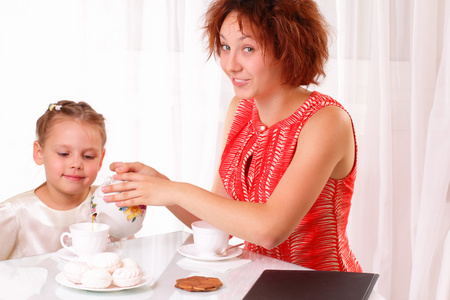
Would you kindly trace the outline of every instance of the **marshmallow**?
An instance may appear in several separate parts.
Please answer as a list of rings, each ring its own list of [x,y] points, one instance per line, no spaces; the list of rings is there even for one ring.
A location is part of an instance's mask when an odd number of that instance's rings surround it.
[[[88,270],[90,270],[90,268],[86,263],[79,261],[71,261],[64,265],[63,272],[66,278],[70,281],[77,284],[81,283],[81,279],[83,274]]]
[[[139,267],[139,264],[135,261],[132,259],[127,257],[127,258],[122,259],[122,267]]]
[[[140,268],[138,267],[124,267],[116,269],[112,275],[112,279],[114,284],[119,287],[126,287],[133,286],[141,282],[142,278],[142,272]]]
[[[95,255],[88,261],[88,265],[93,269],[101,269],[106,270],[112,274],[115,270],[121,267],[121,261],[120,256],[115,253],[111,252],[102,252],[104,253],[99,253]]]
[[[112,282],[112,277],[110,273],[106,270],[100,269],[93,269],[86,271],[83,275],[80,282],[82,283],[84,287],[96,289],[101,289],[106,288],[110,286]]]

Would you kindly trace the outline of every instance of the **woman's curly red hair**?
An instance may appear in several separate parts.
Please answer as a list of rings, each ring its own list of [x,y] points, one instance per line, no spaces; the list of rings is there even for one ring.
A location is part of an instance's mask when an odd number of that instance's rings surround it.
[[[325,75],[325,64],[328,58],[328,25],[318,8],[317,4],[311,0],[215,0],[210,5],[205,15],[205,35],[210,56],[215,55],[220,56],[221,45],[220,40],[220,30],[226,16],[231,12],[236,12],[241,30],[244,19],[250,23],[258,41],[264,49],[272,50],[275,57],[282,65],[284,80],[285,84],[295,86],[317,84],[320,77]]]

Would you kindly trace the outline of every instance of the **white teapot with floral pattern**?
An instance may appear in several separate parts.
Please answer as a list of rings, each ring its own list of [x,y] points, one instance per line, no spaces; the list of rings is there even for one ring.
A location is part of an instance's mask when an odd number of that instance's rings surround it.
[[[130,237],[137,233],[142,227],[146,212],[147,207],[144,205],[125,207],[118,207],[115,203],[109,202],[105,202],[103,198],[105,194],[101,190],[103,186],[115,184],[122,182],[122,181],[115,180],[111,177],[108,177],[103,184],[96,189],[91,200],[91,214],[96,213],[96,221],[110,225],[110,235],[118,239]]]

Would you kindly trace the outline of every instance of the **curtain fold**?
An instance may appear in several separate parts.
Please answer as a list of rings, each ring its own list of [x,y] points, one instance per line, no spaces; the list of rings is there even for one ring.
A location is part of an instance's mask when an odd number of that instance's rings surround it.
[[[367,100],[370,104],[368,105],[367,114],[375,114],[377,120],[366,125],[368,135],[377,137],[377,143],[373,143],[373,139],[367,139],[362,146],[366,149],[378,149],[378,154],[375,160],[379,162],[377,170],[372,169],[370,176],[364,179],[370,184],[371,177],[378,176],[379,188],[378,197],[374,199],[379,203],[377,246],[374,258],[373,268],[383,275],[384,285],[380,286],[380,293],[384,294],[391,289],[392,275],[392,264],[393,256],[391,250],[394,234],[391,229],[393,225],[392,219],[393,211],[393,138],[394,134],[392,115],[392,68],[390,48],[390,28],[389,0],[373,1],[373,8],[372,29],[371,33],[372,39],[371,47],[370,68],[368,96]],[[377,154],[372,151],[373,156]]]
[[[353,116],[359,145],[358,174],[348,230],[351,244],[365,271],[381,273],[376,289],[387,299],[440,299],[436,293],[439,281],[441,290],[445,290],[445,284],[450,284],[440,267],[445,237],[450,227],[449,191],[450,153],[448,146],[450,139],[449,125],[450,115],[448,90],[450,83],[448,72],[449,39],[448,24],[450,1],[403,1],[399,0],[362,1],[318,1],[323,13],[337,33],[332,48],[328,75],[319,88],[326,91],[343,103]]]
[[[414,248],[410,291],[411,299],[448,299],[450,294],[443,294],[437,295],[438,283],[447,289],[450,284],[450,278],[442,268],[443,257],[448,256],[444,251],[445,240],[450,228],[449,212],[450,206],[449,184],[450,180],[450,38],[449,5],[444,8],[445,23],[444,32],[441,37],[430,34],[436,39],[431,41],[436,48],[435,54],[443,53],[441,57],[436,57],[436,63],[428,67],[433,69],[425,74],[429,75],[425,80],[427,90],[429,84],[434,92],[429,103],[429,109],[426,110],[428,118],[424,121],[423,138],[424,142],[423,171],[418,183],[421,189],[417,214],[417,220],[413,225],[417,230],[413,242]],[[438,15],[442,7],[435,7],[431,17]],[[433,28],[436,35],[440,33],[438,28]],[[438,72],[434,72],[434,68],[438,68]],[[431,78],[436,80],[426,81]],[[435,27],[436,22],[432,22]]]

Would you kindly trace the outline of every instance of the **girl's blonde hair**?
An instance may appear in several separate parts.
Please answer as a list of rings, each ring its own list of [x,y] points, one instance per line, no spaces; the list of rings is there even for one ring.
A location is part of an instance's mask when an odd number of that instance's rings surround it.
[[[105,119],[102,114],[97,113],[90,105],[83,101],[77,102],[66,100],[61,100],[56,103],[51,104],[44,114],[36,121],[36,139],[43,148],[48,137],[48,133],[57,121],[67,118],[78,120],[97,126],[102,139],[102,147],[104,147],[106,143],[106,136]]]

